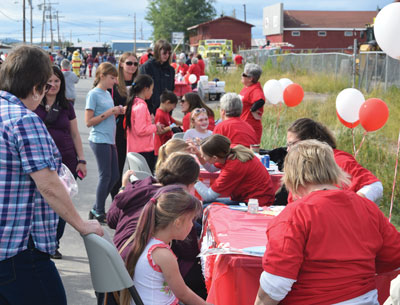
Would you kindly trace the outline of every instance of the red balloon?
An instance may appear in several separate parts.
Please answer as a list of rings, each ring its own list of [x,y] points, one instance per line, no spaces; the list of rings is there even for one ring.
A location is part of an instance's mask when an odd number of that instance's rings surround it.
[[[384,126],[388,118],[389,114],[389,110],[385,102],[377,98],[370,98],[363,103],[360,108],[359,113],[360,122],[364,129],[368,132],[376,131]]]
[[[338,118],[341,123],[345,126],[352,129],[353,128],[354,128],[359,125],[360,121],[360,120],[355,121],[357,122],[351,123],[350,123],[346,121],[342,118],[340,116],[337,111],[336,113]]]
[[[294,107],[301,103],[301,100],[302,102],[304,96],[304,92],[302,88],[299,84],[293,83],[286,87],[283,93],[283,97],[285,104],[289,107]]]

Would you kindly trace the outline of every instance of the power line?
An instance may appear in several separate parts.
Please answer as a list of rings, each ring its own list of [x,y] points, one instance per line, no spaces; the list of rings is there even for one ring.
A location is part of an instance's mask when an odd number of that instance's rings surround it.
[[[20,22],[20,20],[13,19],[13,18],[7,15],[3,12],[0,10],[0,13],[9,19],[16,22]]]

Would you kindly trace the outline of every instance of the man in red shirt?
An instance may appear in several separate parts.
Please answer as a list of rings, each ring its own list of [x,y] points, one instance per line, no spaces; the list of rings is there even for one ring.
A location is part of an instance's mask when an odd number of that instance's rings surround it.
[[[140,57],[139,64],[142,65],[152,56],[152,49],[150,48],[148,49],[147,50],[146,54],[144,54]]]
[[[234,58],[234,60],[236,67],[241,67],[243,63],[243,57],[239,54],[237,54]]]
[[[222,121],[214,127],[214,133],[223,135],[230,139],[233,146],[240,144],[249,148],[253,144],[259,144],[256,134],[252,126],[239,118],[242,112],[242,103],[240,97],[235,93],[227,93],[221,98],[220,103],[220,113]]]

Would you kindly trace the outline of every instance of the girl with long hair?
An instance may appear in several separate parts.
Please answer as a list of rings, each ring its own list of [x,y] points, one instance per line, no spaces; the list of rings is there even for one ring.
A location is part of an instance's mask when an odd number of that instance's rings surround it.
[[[115,138],[116,124],[115,117],[125,113],[125,107],[119,106],[115,106],[111,95],[107,90],[112,88],[116,81],[117,77],[117,71],[114,65],[106,62],[101,64],[96,70],[96,74],[94,82],[95,88],[89,91],[86,99],[85,118],[87,127],[92,127],[89,136],[89,143],[95,155],[98,167],[99,177],[96,194],[96,201],[92,209],[89,214],[90,219],[95,218],[101,223],[106,224],[105,202],[107,197],[118,178],[118,161],[117,152],[115,144]]]
[[[211,187],[208,187],[201,182],[197,182],[195,186],[196,190],[202,197],[204,201],[219,201],[228,204],[235,204],[239,202],[248,202],[250,198],[258,199],[260,206],[271,205],[274,201],[274,194],[272,181],[266,168],[251,150],[241,145],[237,145],[231,148],[231,142],[227,137],[217,134],[215,134],[203,140],[200,151],[193,147],[201,164],[206,164],[208,170],[221,170],[220,174]],[[217,198],[221,196],[228,197],[231,199],[221,198]]]
[[[132,277],[139,294],[145,304],[177,304],[179,300],[186,304],[197,304],[202,305],[208,303],[194,293],[185,283],[180,273],[176,258],[169,245],[173,240],[184,240],[192,229],[194,219],[198,216],[202,209],[200,201],[188,193],[179,185],[171,185],[162,188],[149,200],[142,211],[136,231],[134,241],[126,262],[127,269]],[[120,299],[122,305],[131,304],[129,290],[123,290]]]
[[[140,74],[134,81],[130,90],[129,100],[127,105],[127,109],[125,117],[127,140],[127,152],[136,152],[141,154],[146,160],[152,172],[154,171],[156,160],[154,153],[154,134],[162,132],[163,128],[159,125],[154,124],[154,120],[150,114],[145,100],[148,100],[152,95],[154,86],[153,79],[148,75],[144,74]]]

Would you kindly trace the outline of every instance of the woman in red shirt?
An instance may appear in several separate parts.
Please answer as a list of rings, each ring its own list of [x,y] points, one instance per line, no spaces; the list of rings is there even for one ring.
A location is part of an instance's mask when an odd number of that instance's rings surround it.
[[[271,221],[267,229],[268,244],[263,259],[263,272],[260,278],[260,286],[255,305],[290,304],[326,305],[331,304],[364,304],[379,305],[375,279],[375,274],[394,270],[400,266],[400,234],[374,203],[348,190],[339,189],[338,186],[349,183],[348,175],[336,164],[332,149],[328,144],[315,140],[305,140],[293,145],[285,160],[285,172],[283,181],[289,190],[300,199],[286,207],[276,218]]]
[[[274,201],[274,191],[272,181],[266,168],[251,150],[241,145],[237,145],[231,149],[231,141],[227,137],[217,134],[215,134],[202,141],[200,152],[195,153],[199,159],[200,163],[204,165],[207,170],[212,171],[221,170],[220,174],[211,187],[207,187],[201,182],[197,182],[195,186],[196,190],[202,197],[204,201],[217,201],[229,204],[235,204],[239,202],[248,202],[250,198],[258,199],[260,206],[271,205]],[[229,201],[218,197],[230,197]]]
[[[198,63],[198,59],[195,57],[192,58],[192,63],[189,67],[188,72],[187,70],[187,75],[189,75],[194,74],[196,77],[196,82],[192,84],[192,89],[196,88],[197,87],[197,83],[200,79],[201,72],[201,68]]]
[[[203,60],[201,55],[199,54],[197,54],[198,64],[200,68],[200,76],[205,75],[205,65],[204,60]]]
[[[262,73],[262,69],[259,65],[251,63],[247,63],[245,67],[244,71],[241,76],[241,81],[244,86],[240,93],[241,99],[242,97],[243,109],[240,118],[244,121],[248,122],[253,128],[257,135],[258,139],[258,145],[261,141],[262,133],[262,122],[263,108],[265,103],[265,99],[263,91],[259,79]]]
[[[315,139],[328,144],[333,150],[335,160],[339,167],[351,176],[351,183],[345,187],[347,189],[357,193],[358,195],[369,199],[377,203],[379,202],[383,195],[383,188],[382,184],[377,177],[373,175],[370,171],[364,168],[356,161],[352,155],[344,151],[336,149],[336,141],[331,131],[325,126],[320,123],[308,118],[301,118],[292,123],[292,125],[288,128],[287,137],[287,150],[289,151],[292,145],[300,141],[310,139]],[[288,202],[292,201],[293,197],[289,194]]]
[[[209,124],[208,129],[212,131],[214,131],[213,130],[215,126],[214,114],[213,110],[206,105],[198,94],[194,92],[190,92],[185,94],[181,101],[181,109],[184,114],[185,114],[182,120],[182,125],[183,131],[187,131],[190,127],[191,115],[191,111],[192,111],[197,108],[202,108],[206,109],[209,120]]]

